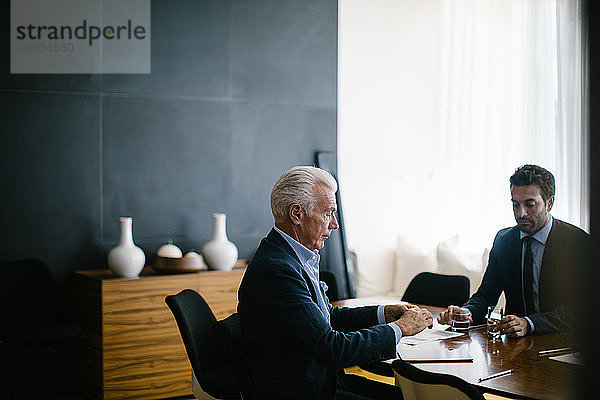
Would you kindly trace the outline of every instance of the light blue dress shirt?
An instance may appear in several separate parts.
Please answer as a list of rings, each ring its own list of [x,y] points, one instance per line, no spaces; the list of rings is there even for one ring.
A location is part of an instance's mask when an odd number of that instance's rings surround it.
[[[290,245],[295,252],[310,280],[317,298],[317,304],[326,319],[330,324],[330,310],[331,306],[325,302],[324,293],[327,289],[326,283],[319,282],[319,267],[320,255],[318,250],[310,250],[282,230],[275,226],[274,228]],[[377,311],[378,320],[379,324],[385,324],[385,305],[379,305]],[[402,336],[400,328],[395,323],[391,322],[387,324],[394,330],[396,341],[397,344]]]
[[[532,260],[533,265],[533,288],[534,308],[537,313],[539,310],[539,282],[542,259],[546,242],[552,226],[553,220],[552,215],[546,225],[533,235],[530,235],[521,231],[520,234],[520,238],[522,239],[527,236],[531,236],[533,239],[531,242]],[[522,240],[521,267],[522,273],[524,266],[524,260],[525,244]],[[535,332],[535,326],[529,317],[525,316],[525,318],[528,322],[531,328],[531,333]],[[525,304],[524,292],[523,295],[523,300]]]

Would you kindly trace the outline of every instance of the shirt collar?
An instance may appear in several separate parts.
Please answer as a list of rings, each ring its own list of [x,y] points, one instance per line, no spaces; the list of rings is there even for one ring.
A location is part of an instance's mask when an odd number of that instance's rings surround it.
[[[319,260],[319,254],[318,250],[311,251],[306,247],[286,233],[278,227],[274,226],[274,228],[290,245],[296,254],[302,264],[305,265],[310,261],[314,259]]]
[[[554,217],[550,216],[549,220],[546,224],[546,225],[533,235],[530,235],[521,231],[520,232],[520,238],[522,239],[527,236],[532,236],[535,240],[539,242],[544,246],[546,242],[552,226],[553,218]]]

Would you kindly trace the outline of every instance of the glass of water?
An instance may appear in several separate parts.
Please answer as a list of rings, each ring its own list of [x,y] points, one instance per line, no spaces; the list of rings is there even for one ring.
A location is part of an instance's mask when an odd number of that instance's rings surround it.
[[[466,308],[460,308],[459,310],[455,310],[451,312],[452,331],[459,332],[464,332],[468,330],[470,326],[470,322],[471,314],[470,310]]]
[[[501,317],[499,313],[495,312],[495,306],[491,306],[487,308],[486,321],[487,319],[487,335],[493,340],[499,339],[501,335],[501,331],[497,330],[497,325],[499,324]]]

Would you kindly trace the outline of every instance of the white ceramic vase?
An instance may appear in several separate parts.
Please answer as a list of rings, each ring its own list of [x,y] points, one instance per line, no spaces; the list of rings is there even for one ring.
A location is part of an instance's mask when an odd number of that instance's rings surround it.
[[[113,274],[120,277],[133,278],[137,277],[143,268],[145,263],[145,256],[143,251],[134,244],[132,232],[132,217],[120,217],[120,240],[119,245],[110,250],[108,257],[108,264]]]
[[[213,214],[214,224],[213,238],[202,247],[202,252],[205,262],[210,269],[221,270],[231,270],[237,261],[238,253],[237,247],[233,243],[228,240],[226,232],[226,215],[218,213]]]

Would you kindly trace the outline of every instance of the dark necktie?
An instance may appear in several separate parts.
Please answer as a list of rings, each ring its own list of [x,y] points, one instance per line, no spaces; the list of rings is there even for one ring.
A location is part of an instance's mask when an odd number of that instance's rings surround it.
[[[535,311],[534,305],[533,282],[533,257],[531,248],[531,244],[533,239],[531,236],[525,236],[523,239],[525,245],[525,249],[523,265],[523,283],[525,299],[526,315],[532,315]]]

